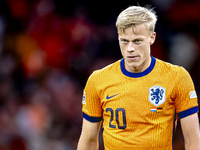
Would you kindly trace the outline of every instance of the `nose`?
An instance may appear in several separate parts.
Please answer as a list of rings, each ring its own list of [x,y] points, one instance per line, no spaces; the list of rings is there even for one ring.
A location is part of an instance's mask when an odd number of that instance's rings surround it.
[[[134,44],[131,42],[128,44],[127,51],[130,52],[134,52],[135,50]]]

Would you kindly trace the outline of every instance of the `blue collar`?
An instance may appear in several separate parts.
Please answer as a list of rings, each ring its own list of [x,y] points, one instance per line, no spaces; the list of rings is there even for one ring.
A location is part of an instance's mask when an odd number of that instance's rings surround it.
[[[151,62],[150,66],[144,71],[139,73],[135,73],[129,72],[125,69],[124,64],[124,57],[121,61],[120,64],[121,70],[123,74],[129,77],[136,78],[137,78],[145,76],[150,73],[153,69],[155,65],[156,59],[155,58],[151,56],[152,59]]]

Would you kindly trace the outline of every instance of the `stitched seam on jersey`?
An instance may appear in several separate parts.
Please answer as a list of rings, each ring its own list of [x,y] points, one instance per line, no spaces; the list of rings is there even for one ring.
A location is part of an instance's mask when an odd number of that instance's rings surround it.
[[[97,70],[93,72],[92,76],[93,76],[91,81],[90,82],[92,81],[92,83],[94,86],[93,87],[96,94],[99,100],[100,98],[101,100],[100,95],[99,91],[97,91],[97,86],[95,81],[94,76],[99,76],[98,70]],[[90,77],[91,79],[91,76]]]
[[[176,90],[175,94],[176,92],[175,97],[177,97],[176,93],[177,94],[179,92],[176,91],[180,85],[181,80],[182,76],[178,76],[180,75],[180,69],[179,69],[177,74],[176,75],[176,76],[175,82],[176,80],[175,88],[175,92]]]
[[[175,106],[175,100],[177,96],[177,92],[176,92],[177,88],[178,84],[179,86],[180,78],[178,80],[178,77],[177,72],[173,71],[173,77],[174,77],[173,81],[176,81],[174,83],[172,82],[174,85],[171,93],[175,93],[174,95],[170,95],[170,96],[172,99],[174,103]]]

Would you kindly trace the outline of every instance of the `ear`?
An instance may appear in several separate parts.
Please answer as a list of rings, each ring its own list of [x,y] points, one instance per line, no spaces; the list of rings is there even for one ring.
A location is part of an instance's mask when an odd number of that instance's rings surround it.
[[[156,37],[156,33],[154,32],[151,33],[150,41],[150,45],[152,45],[155,41]]]

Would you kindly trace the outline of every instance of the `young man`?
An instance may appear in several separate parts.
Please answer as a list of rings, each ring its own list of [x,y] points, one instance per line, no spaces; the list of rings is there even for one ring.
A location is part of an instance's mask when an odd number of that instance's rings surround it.
[[[115,150],[119,149],[130,150],[173,150],[173,136],[176,126],[176,116],[179,117],[184,137],[186,150],[200,150],[199,126],[198,115],[197,116],[198,108],[197,97],[191,77],[186,70],[181,67],[170,64],[157,59],[150,55],[150,46],[154,43],[156,35],[154,31],[157,18],[153,10],[138,6],[132,6],[121,12],[117,19],[116,25],[118,30],[119,43],[123,59],[120,60],[100,70],[94,72],[89,78],[85,88],[82,102],[83,120],[83,126],[81,136],[78,145],[78,150],[98,150],[98,134],[102,122],[103,129],[103,137],[105,150]]]

